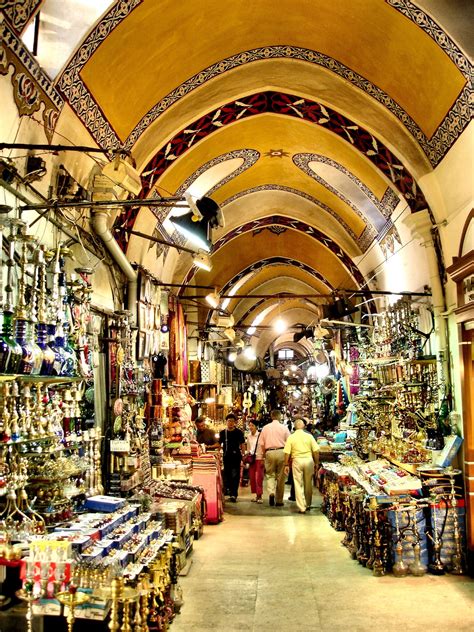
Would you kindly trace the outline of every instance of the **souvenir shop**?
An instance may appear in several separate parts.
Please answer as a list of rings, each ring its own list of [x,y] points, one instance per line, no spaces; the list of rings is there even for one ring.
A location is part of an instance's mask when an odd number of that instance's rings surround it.
[[[410,1],[327,2],[323,17],[307,3],[282,0],[277,20],[270,2],[251,3],[253,29],[243,24],[244,3],[221,3],[202,14],[202,3],[159,3],[152,0],[124,0],[68,1],[68,12],[58,0],[0,1],[0,592],[0,631],[76,630],[162,632],[171,626],[183,605],[182,577],[192,571],[193,549],[230,514],[244,511],[247,491],[231,509],[226,504],[219,436],[231,411],[245,433],[251,420],[261,429],[276,408],[290,428],[301,417],[319,446],[318,488],[325,518],[340,535],[350,563],[363,565],[367,576],[463,575],[472,572],[474,560],[474,353],[474,232],[470,164],[472,140],[468,103],[472,65],[457,40],[459,18],[443,19],[448,3],[436,3],[437,21]],[[196,419],[203,419],[209,445],[197,442]],[[196,24],[206,44],[196,45]],[[384,34],[391,33],[389,55]]]

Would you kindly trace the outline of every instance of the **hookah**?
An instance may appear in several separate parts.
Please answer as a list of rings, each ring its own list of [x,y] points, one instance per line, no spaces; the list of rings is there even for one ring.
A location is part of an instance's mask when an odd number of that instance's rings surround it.
[[[40,374],[47,376],[52,375],[55,358],[55,353],[47,343],[48,326],[47,323],[47,278],[46,267],[45,248],[42,244],[36,251],[36,269],[38,277],[38,282],[36,289],[38,294],[37,303],[37,324],[36,328],[37,344],[42,352],[42,362]]]
[[[409,509],[413,523],[413,528],[414,542],[413,546],[414,554],[414,560],[409,566],[409,570],[412,575],[419,577],[426,575],[426,566],[421,563],[421,544],[420,546],[421,539],[417,522],[417,512],[418,506],[415,500],[410,505]]]
[[[66,312],[65,311],[66,289],[65,274],[63,270],[64,260],[63,254],[70,251],[63,248],[59,243],[54,259],[51,294],[49,304],[49,314],[48,333],[50,338],[49,344],[55,355],[53,366],[52,374],[58,376],[72,377],[76,375],[76,363],[75,353],[68,347],[67,336]]]
[[[70,327],[70,321],[68,317],[68,290],[65,269],[65,259],[72,256],[72,251],[65,246],[61,246],[59,252],[60,256],[59,261],[60,272],[58,280],[59,286],[59,296],[60,300],[58,314],[60,321],[63,327],[64,337],[65,364],[62,370],[62,374],[69,377],[77,376],[77,372],[78,364],[75,350],[71,343],[71,339],[69,335]]]
[[[57,593],[56,597],[60,603],[68,607],[67,622],[68,628],[68,632],[72,632],[75,621],[75,610],[76,606],[84,604],[89,601],[91,597],[86,593],[77,591],[77,587],[71,584],[68,590]]]
[[[12,322],[14,309],[13,298],[13,270],[15,266],[15,248],[16,238],[15,228],[23,223],[13,219],[10,222],[9,255],[6,262],[7,268],[7,275],[5,289],[5,302],[3,312],[3,327],[2,334],[0,338],[0,373],[7,374],[14,374],[18,373],[22,357],[22,350],[20,346],[12,336]],[[0,291],[1,300],[3,304],[3,287]],[[2,242],[3,240],[3,231],[2,233]]]
[[[445,574],[445,567],[441,560],[441,555],[442,541],[438,527],[437,514],[436,509],[440,499],[432,489],[431,491],[429,500],[429,504],[431,516],[431,534],[428,530],[427,534],[431,541],[433,554],[432,559],[428,566],[429,573],[440,575]],[[446,513],[448,510],[446,506]]]
[[[89,344],[87,334],[87,324],[90,318],[90,308],[92,289],[90,276],[94,271],[89,268],[75,268],[75,272],[79,275],[80,279],[76,284],[77,290],[74,294],[76,304],[73,309],[73,313],[75,324],[76,343],[79,354],[78,368],[82,376],[88,378],[92,377],[92,368],[89,363]]]
[[[461,473],[462,470],[446,468],[445,473],[449,476],[450,480],[451,488],[449,496],[449,501],[452,509],[453,523],[454,553],[453,551],[450,574],[459,575],[463,575],[465,572],[463,567],[462,554],[462,544],[461,533],[459,524],[458,505],[458,500],[456,494],[455,477]]]
[[[42,362],[42,354],[40,348],[34,343],[29,334],[31,330],[28,325],[28,314],[26,300],[26,269],[28,262],[27,252],[29,244],[33,238],[25,234],[24,225],[19,227],[21,231],[19,240],[22,244],[18,281],[17,303],[15,310],[16,332],[16,340],[22,349],[22,360],[18,371],[22,374],[31,375],[39,374]],[[30,312],[30,319],[35,318],[33,312]]]
[[[372,496],[369,500],[369,511],[372,518],[373,530],[373,554],[372,571],[374,576],[379,577],[385,575],[385,569],[382,561],[381,550],[382,548],[381,535],[379,527],[378,506],[376,498]]]
[[[365,566],[369,556],[368,557],[366,549],[367,541],[367,533],[365,515],[362,499],[358,504],[357,519],[358,539],[359,547],[356,554],[356,558],[362,566]]]
[[[405,563],[403,559],[403,550],[402,539],[403,537],[400,531],[399,520],[399,505],[395,504],[393,508],[395,520],[395,525],[396,543],[394,551],[395,551],[395,562],[393,565],[392,571],[395,577],[403,577],[407,576],[408,572],[408,567]]]
[[[0,435],[3,442],[9,441],[11,437],[11,432],[10,421],[11,417],[9,409],[10,395],[10,383],[6,382],[3,385],[2,409],[1,420],[1,430]]]

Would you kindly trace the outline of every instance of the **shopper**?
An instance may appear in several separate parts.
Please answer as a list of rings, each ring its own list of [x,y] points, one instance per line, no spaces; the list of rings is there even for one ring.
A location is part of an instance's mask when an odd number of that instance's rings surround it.
[[[265,457],[265,469],[267,484],[267,490],[269,494],[269,502],[270,506],[283,506],[283,500],[285,480],[284,461],[284,455],[283,450],[286,441],[289,436],[289,431],[286,425],[282,425],[282,413],[278,410],[272,410],[271,415],[272,422],[263,427],[260,436],[261,449]]]
[[[196,433],[196,439],[199,444],[203,444],[209,448],[218,448],[220,445],[216,435],[215,431],[208,427],[206,423],[206,418],[202,416],[195,419]]]
[[[299,418],[295,420],[295,432],[289,436],[285,444],[284,451],[284,459],[285,473],[289,473],[289,459],[292,458],[292,468],[295,490],[296,503],[300,513],[305,513],[310,506],[312,501],[313,481],[313,475],[318,466],[319,460],[318,446],[313,436],[304,430],[305,426],[304,420]]]
[[[260,432],[258,429],[256,422],[250,420],[248,424],[249,430],[247,437],[247,449],[246,458],[249,464],[249,476],[251,491],[256,495],[252,502],[262,503],[264,466],[263,457],[260,444]]]
[[[245,449],[245,439],[242,431],[236,427],[237,418],[232,412],[226,416],[227,429],[221,430],[219,437],[219,442],[223,449],[224,481],[225,491],[230,497],[230,502],[237,502],[238,491],[240,479],[241,462]]]

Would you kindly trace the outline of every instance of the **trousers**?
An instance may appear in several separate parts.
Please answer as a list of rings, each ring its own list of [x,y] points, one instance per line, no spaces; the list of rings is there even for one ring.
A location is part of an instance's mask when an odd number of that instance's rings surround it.
[[[276,503],[282,503],[283,501],[285,480],[284,461],[284,455],[283,448],[280,449],[267,451],[265,455],[265,469],[267,485],[267,490],[269,495],[274,495]]]
[[[251,492],[256,494],[257,497],[261,497],[263,493],[264,464],[263,460],[257,460],[249,466],[249,476],[250,482]]]
[[[297,457],[292,460],[292,468],[295,490],[296,505],[300,511],[304,511],[311,506],[313,486],[314,462],[312,456],[308,457]]]
[[[237,497],[238,493],[240,478],[241,459],[240,455],[236,457],[234,456],[224,457],[223,462],[224,468],[224,487],[228,492],[231,497]]]

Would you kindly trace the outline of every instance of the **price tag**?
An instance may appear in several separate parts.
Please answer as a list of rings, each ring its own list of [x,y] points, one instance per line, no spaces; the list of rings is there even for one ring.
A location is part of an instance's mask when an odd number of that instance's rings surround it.
[[[130,452],[130,441],[128,440],[111,440],[110,443],[110,451],[113,452]]]

